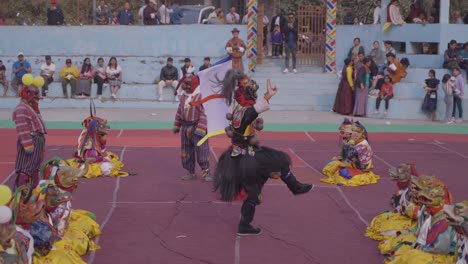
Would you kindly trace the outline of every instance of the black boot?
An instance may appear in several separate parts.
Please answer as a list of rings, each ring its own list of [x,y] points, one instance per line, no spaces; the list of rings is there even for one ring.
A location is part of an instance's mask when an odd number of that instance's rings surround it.
[[[256,204],[252,201],[246,200],[243,204],[241,210],[241,219],[238,227],[238,231],[237,234],[240,235],[258,235],[263,231],[259,228],[254,228],[250,223],[252,222],[255,212],[255,208]]]
[[[311,184],[304,184],[299,182],[291,172],[290,172],[285,175],[281,176],[281,178],[283,181],[288,187],[291,192],[295,195],[297,195],[309,192],[313,187],[313,185]]]

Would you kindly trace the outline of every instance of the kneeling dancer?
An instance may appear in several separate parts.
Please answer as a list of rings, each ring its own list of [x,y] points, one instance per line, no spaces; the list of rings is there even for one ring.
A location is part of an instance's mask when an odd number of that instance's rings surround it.
[[[261,233],[261,229],[253,227],[251,223],[254,217],[256,205],[259,205],[261,201],[260,197],[263,186],[269,178],[281,178],[286,184],[292,193],[296,195],[306,193],[312,189],[313,185],[300,183],[290,170],[291,159],[286,153],[267,147],[259,145],[255,131],[263,129],[263,119],[257,118],[260,113],[269,110],[269,101],[277,92],[278,88],[272,87],[268,79],[267,84],[267,92],[257,100],[258,85],[240,70],[229,70],[224,78],[221,93],[229,106],[234,98],[237,103],[233,108],[232,114],[228,113],[226,117],[230,122],[230,126],[226,127],[226,133],[231,139],[231,146],[221,156],[217,165],[214,177],[214,185],[215,191],[220,190],[222,201],[231,201],[241,196],[245,197],[241,210],[241,218],[238,228],[238,235],[256,235]]]

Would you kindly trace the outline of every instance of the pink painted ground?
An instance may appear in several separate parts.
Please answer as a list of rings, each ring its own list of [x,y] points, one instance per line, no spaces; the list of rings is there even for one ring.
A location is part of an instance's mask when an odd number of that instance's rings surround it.
[[[288,152],[293,160],[293,171],[301,181],[316,183],[317,187],[309,194],[297,197],[292,196],[281,181],[269,181],[263,192],[263,204],[258,207],[254,223],[265,229],[261,236],[238,238],[235,234],[240,212],[240,203],[221,203],[211,191],[211,185],[200,181],[184,182],[179,179],[184,173],[179,160],[179,139],[168,131],[147,131],[127,130],[112,132],[109,138],[110,149],[123,157],[127,170],[139,174],[125,179],[105,178],[83,180],[74,198],[74,207],[95,212],[104,232],[98,241],[102,249],[85,257],[89,263],[246,263],[379,263],[383,260],[376,250],[377,243],[363,236],[367,224],[378,212],[388,209],[389,200],[395,185],[389,181],[386,173],[388,166],[407,161],[415,161],[419,173],[436,174],[445,182],[457,201],[468,199],[466,191],[468,180],[464,172],[468,169],[468,137],[464,135],[381,133],[372,133],[372,145],[375,152],[376,171],[383,179],[376,185],[354,188],[336,187],[319,183],[321,169],[338,150],[337,136],[333,133],[309,133],[310,138],[304,133],[262,133],[262,143]],[[60,156],[70,158],[78,130],[51,130],[47,138],[47,157]],[[0,177],[4,180],[14,168],[15,142],[15,130],[0,130],[2,134],[0,157]],[[214,153],[218,156],[226,148],[227,140],[221,137],[210,141]],[[215,155],[211,155],[212,167],[216,163]]]

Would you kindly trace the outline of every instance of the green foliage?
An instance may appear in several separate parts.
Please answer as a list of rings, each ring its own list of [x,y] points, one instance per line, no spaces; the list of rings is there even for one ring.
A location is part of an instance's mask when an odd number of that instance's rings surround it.
[[[287,13],[291,12],[295,13],[298,8],[299,5],[320,5],[324,3],[324,1],[322,0],[292,0],[286,1],[288,0],[282,0],[280,3],[280,8],[286,12]]]

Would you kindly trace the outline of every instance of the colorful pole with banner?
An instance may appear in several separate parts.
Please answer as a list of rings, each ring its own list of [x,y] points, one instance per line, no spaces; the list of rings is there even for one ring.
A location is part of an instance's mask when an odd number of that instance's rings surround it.
[[[325,67],[327,73],[336,73],[336,22],[337,4],[337,0],[327,0],[326,9],[326,46]]]
[[[249,63],[249,72],[254,72],[257,62],[257,26],[258,4],[258,0],[249,0],[247,5],[248,9],[248,22],[247,51]]]

